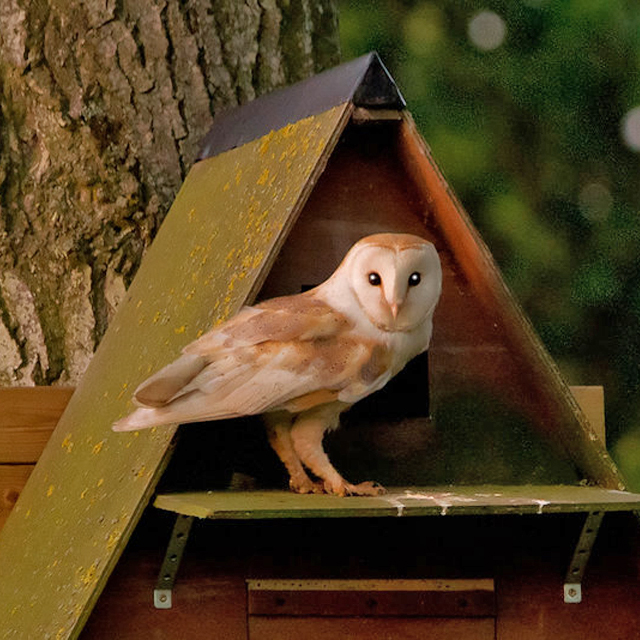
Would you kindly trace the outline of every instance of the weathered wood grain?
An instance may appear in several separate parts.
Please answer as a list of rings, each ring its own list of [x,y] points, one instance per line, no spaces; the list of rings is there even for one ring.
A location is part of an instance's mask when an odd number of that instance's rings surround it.
[[[570,387],[571,392],[590,424],[602,443],[606,445],[605,403],[604,396],[604,387],[596,385],[577,385]]]
[[[21,387],[0,389],[0,464],[7,463],[36,464],[75,389],[67,387]]]

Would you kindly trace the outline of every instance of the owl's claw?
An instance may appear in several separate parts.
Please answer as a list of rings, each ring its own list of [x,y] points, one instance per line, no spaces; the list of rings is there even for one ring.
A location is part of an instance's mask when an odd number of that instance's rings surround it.
[[[377,496],[385,493],[386,492],[385,488],[376,482],[372,481],[363,482],[356,485],[347,482],[343,480],[338,486],[333,486],[326,481],[324,487],[326,493],[337,495],[342,497],[351,496]]]
[[[324,493],[325,490],[323,484],[319,482],[314,482],[309,478],[308,477],[295,481],[292,478],[289,483],[290,489],[294,492],[300,494],[319,494]]]
[[[356,485],[348,484],[348,495],[365,496],[377,496],[386,493],[385,487],[374,481],[366,481]]]

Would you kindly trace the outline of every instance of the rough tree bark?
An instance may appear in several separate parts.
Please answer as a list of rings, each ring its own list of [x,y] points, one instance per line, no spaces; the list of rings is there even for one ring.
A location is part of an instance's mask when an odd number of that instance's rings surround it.
[[[216,112],[336,64],[339,56],[336,0],[0,0],[0,385],[77,383],[141,259],[171,203]]]

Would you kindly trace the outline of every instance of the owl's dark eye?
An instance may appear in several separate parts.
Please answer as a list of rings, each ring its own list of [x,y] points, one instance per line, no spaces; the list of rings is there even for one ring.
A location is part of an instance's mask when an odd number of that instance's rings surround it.
[[[421,277],[420,273],[416,272],[413,272],[409,277],[408,282],[409,286],[414,286],[418,285],[421,281]]]
[[[379,286],[381,283],[381,279],[380,275],[376,272],[372,272],[368,274],[368,281],[370,285],[375,286]]]

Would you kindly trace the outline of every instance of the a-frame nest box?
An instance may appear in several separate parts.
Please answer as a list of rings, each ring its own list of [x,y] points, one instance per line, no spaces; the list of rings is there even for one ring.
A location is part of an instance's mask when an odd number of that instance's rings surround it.
[[[333,459],[350,480],[375,479],[388,485],[421,485],[423,492],[404,489],[403,497],[347,498],[290,495],[305,504],[289,503],[283,490],[276,501],[256,503],[256,517],[286,515],[412,515],[465,511],[480,513],[591,511],[590,502],[605,510],[638,509],[640,497],[624,492],[621,476],[502,279],[492,256],[437,167],[405,107],[404,99],[376,54],[370,54],[219,116],[125,298],[0,537],[0,618],[16,638],[66,638],[78,634],[156,486],[170,455],[175,426],[128,434],[112,433],[111,424],[130,410],[132,391],[148,375],[174,359],[184,345],[258,298],[293,293],[327,278],[353,243],[367,234],[386,231],[415,233],[432,241],[440,254],[445,278],[427,363],[410,370],[404,384],[389,392],[385,406],[348,419]],[[473,497],[430,501],[424,486],[454,485]],[[251,514],[250,494],[234,494],[235,513]],[[215,515],[214,494],[206,505],[193,505],[191,515]],[[481,492],[467,485],[503,484],[503,491]],[[549,492],[549,485],[567,485],[568,494]],[[507,485],[540,485],[540,489],[518,487],[511,496]],[[368,435],[366,426],[378,416]]]

